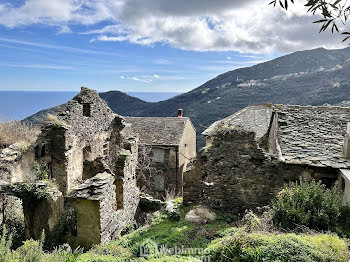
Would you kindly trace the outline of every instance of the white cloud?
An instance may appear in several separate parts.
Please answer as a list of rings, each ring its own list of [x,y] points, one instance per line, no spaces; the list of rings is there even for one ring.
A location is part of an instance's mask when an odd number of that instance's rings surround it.
[[[136,77],[130,77],[132,78],[127,78],[129,79],[140,82],[146,83],[150,83],[153,81],[150,79],[143,79]]]
[[[300,1],[290,7],[288,12],[269,6],[267,2],[259,0],[179,0],[175,1],[141,0],[27,0],[20,6],[5,4],[0,5],[0,24],[11,28],[33,24],[42,24],[69,28],[70,24],[97,25],[100,21],[108,22],[109,25],[93,30],[85,30],[82,34],[93,34],[91,41],[129,42],[141,45],[152,45],[156,43],[164,43],[180,49],[202,51],[233,51],[255,53],[287,52],[321,46],[330,48],[346,46],[340,44],[341,36],[331,35],[329,32],[318,34],[319,25],[311,24],[317,18],[307,14],[306,9]]]
[[[63,34],[72,33],[71,29],[66,25],[63,25],[63,27],[62,25],[57,33],[58,34]]]
[[[155,74],[152,76],[155,78],[160,78],[160,76]]]
[[[120,54],[110,52],[106,52],[95,50],[87,49],[75,48],[67,46],[49,44],[36,42],[24,41],[15,39],[5,38],[0,37],[0,42],[4,42],[14,44],[29,46],[44,48],[53,49],[71,52],[76,52],[80,53],[93,54],[105,55],[120,56]]]
[[[124,76],[120,76],[120,79],[125,79],[125,77]]]

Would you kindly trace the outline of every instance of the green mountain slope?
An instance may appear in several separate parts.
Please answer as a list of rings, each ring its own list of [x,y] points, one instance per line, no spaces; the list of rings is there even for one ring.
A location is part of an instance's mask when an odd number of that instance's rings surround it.
[[[350,48],[335,50],[327,50],[319,47],[318,49],[297,52],[263,63],[250,67],[237,69],[220,75],[197,88],[189,92],[161,102],[149,103],[132,98],[126,98],[124,93],[113,91],[101,94],[113,110],[121,115],[138,116],[175,116],[178,108],[183,108],[185,115],[190,117],[197,129],[198,134],[215,121],[225,117],[248,105],[262,104],[267,102],[276,103],[310,105],[321,105],[325,103],[334,104],[339,103],[344,100],[350,100]],[[203,146],[203,140],[199,137],[199,145]]]

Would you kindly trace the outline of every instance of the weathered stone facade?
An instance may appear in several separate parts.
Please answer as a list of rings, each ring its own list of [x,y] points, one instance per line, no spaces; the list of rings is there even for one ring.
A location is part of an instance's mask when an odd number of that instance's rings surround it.
[[[236,213],[240,213],[246,209],[267,205],[286,182],[301,179],[308,181],[315,179],[320,180],[328,186],[333,186],[339,175],[339,168],[348,168],[350,163],[342,154],[347,124],[350,120],[350,108],[330,107],[268,105],[248,107],[225,119],[216,122],[203,133],[207,138],[207,145],[199,154],[193,165],[185,175],[184,192],[184,202],[188,204],[203,204],[215,209]],[[345,194],[349,189],[341,191]]]
[[[136,184],[136,171],[138,152],[138,139],[129,130],[124,130],[125,122],[121,116],[116,115],[98,95],[96,91],[82,88],[81,92],[66,104],[61,106],[59,111],[42,121],[43,129],[35,144],[19,157],[12,159],[10,149],[4,149],[0,164],[9,158],[12,162],[4,164],[2,175],[3,192],[11,193],[8,185],[11,183],[22,182],[29,178],[33,180],[37,179],[32,171],[33,166],[36,161],[49,177],[45,178],[56,184],[58,189],[47,197],[36,201],[23,197],[24,211],[27,237],[39,238],[42,229],[49,233],[58,222],[61,215],[67,204],[75,206],[77,213],[77,229],[76,244],[88,248],[93,244],[105,242],[117,237],[126,225],[133,222],[139,200],[139,190]]]
[[[255,133],[240,129],[220,131],[215,138],[211,146],[202,150],[190,171],[186,172],[184,178],[184,200],[186,204],[196,205],[201,204],[214,209],[235,213],[242,213],[246,209],[262,206],[268,204],[272,196],[276,194],[284,183],[286,178],[280,175],[278,171],[278,160],[264,153],[255,140]],[[297,176],[291,178],[297,180]]]
[[[140,136],[138,175],[138,186],[145,192],[157,198],[161,199],[166,196],[166,192],[171,192],[175,194],[182,194],[183,190],[183,173],[189,163],[196,155],[196,132],[189,118],[183,117],[126,117],[126,124],[128,128]]]

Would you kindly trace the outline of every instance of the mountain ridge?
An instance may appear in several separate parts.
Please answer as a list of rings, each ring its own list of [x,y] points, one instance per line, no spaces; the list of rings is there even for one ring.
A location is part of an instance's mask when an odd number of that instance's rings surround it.
[[[183,108],[185,116],[190,117],[197,130],[197,137],[199,146],[204,145],[204,140],[199,134],[215,121],[226,117],[247,106],[267,103],[311,105],[336,104],[346,100],[350,100],[350,47],[342,49],[328,50],[323,48],[301,51],[282,56],[269,61],[252,66],[237,69],[223,73],[188,92],[160,102],[147,102],[118,91],[110,91],[99,95],[105,100],[114,112],[127,116],[176,116],[177,108]]]

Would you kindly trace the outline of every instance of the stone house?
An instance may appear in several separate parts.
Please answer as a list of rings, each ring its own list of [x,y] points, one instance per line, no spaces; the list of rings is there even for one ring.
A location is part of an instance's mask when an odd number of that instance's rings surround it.
[[[59,222],[61,214],[69,207],[73,207],[77,215],[76,234],[74,244],[88,248],[97,243],[106,242],[117,237],[124,228],[133,221],[139,201],[139,190],[136,184],[136,174],[138,143],[137,137],[124,129],[126,121],[120,116],[115,114],[99,96],[97,92],[83,87],[80,93],[42,121],[43,128],[35,144],[29,147],[25,152],[16,154],[5,151],[0,160],[4,167],[0,168],[1,192],[11,194],[13,190],[9,185],[31,180],[45,188],[45,181],[38,181],[32,171],[33,163],[38,163],[47,176],[45,179],[53,182],[55,186],[49,190],[46,198],[40,199],[24,196],[22,197],[26,228],[26,237],[38,238],[43,229],[49,234]],[[8,153],[13,154],[15,158],[9,159]],[[4,162],[6,158],[11,161]]]
[[[125,117],[126,126],[131,129],[132,133],[138,134],[139,138],[139,153],[138,184],[145,192],[155,197],[164,197],[167,191],[172,191],[176,194],[182,194],[183,178],[183,174],[190,160],[196,157],[196,130],[188,117],[182,117],[182,110],[179,117]]]
[[[339,179],[338,188],[342,192],[343,204],[350,203],[350,175],[349,144],[350,128],[347,128],[350,121],[350,108],[333,106],[314,106],[280,105],[265,104],[257,106],[249,106],[224,119],[217,121],[203,132],[207,145],[199,154],[190,171],[185,173],[184,192],[184,203],[194,204],[198,203],[205,204],[213,208],[227,210],[234,212],[242,212],[246,209],[267,205],[275,194],[283,187],[284,183],[297,180],[301,178],[307,181],[314,179],[320,180],[328,186],[332,186]]]

